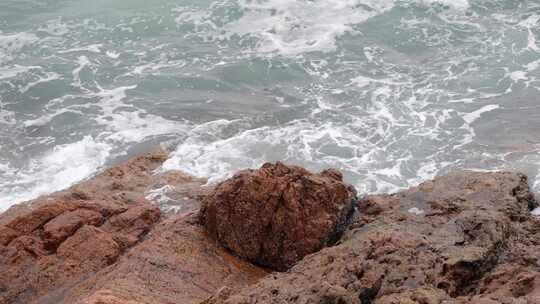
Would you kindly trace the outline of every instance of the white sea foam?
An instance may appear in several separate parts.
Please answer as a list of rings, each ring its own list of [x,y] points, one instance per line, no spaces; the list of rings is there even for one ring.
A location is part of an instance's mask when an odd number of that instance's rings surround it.
[[[167,68],[180,68],[186,65],[186,62],[182,60],[176,61],[172,61],[164,59],[157,63],[150,63],[134,67],[132,71],[132,72],[127,73],[126,75],[141,75],[150,72],[150,73],[154,73],[159,72],[159,70]]]
[[[526,19],[520,22],[519,25],[522,27],[526,28],[528,32],[528,35],[527,48],[532,51],[536,52],[540,52],[540,47],[537,42],[536,37],[533,31],[533,29],[537,29],[540,25],[540,15],[536,14],[530,16]]]
[[[112,89],[105,89],[98,86],[100,91],[89,95],[99,97],[99,102],[92,106],[98,106],[102,109],[102,114],[95,118],[96,122],[107,127],[109,132],[100,136],[105,139],[114,141],[118,143],[140,142],[150,137],[166,134],[178,134],[187,132],[187,127],[185,123],[171,121],[155,115],[149,114],[141,110],[123,111],[118,111],[117,109],[130,106],[122,102],[126,97],[126,92],[136,88],[136,84],[132,86],[120,87]]]
[[[7,35],[2,35],[0,32],[0,64],[12,59],[13,55],[25,47],[30,45],[38,40],[37,36],[33,34],[22,32],[22,33]]]
[[[351,84],[361,88],[368,86],[368,85],[373,83],[385,85],[405,85],[408,83],[402,82],[397,82],[391,79],[392,78],[377,79],[368,77],[361,75],[351,79]]]
[[[70,96],[53,100],[50,105],[50,112],[41,114],[38,118],[32,120],[28,119],[22,123],[26,127],[47,125],[56,117],[64,113],[76,113],[84,115],[83,109],[89,107],[99,108],[102,112],[93,119],[98,123],[107,127],[105,132],[96,137],[86,136],[81,140],[73,143],[57,146],[42,156],[32,160],[22,169],[0,170],[0,189],[0,210],[6,209],[10,206],[21,201],[33,199],[39,196],[63,189],[92,175],[102,167],[106,161],[125,152],[121,147],[125,147],[130,143],[138,143],[152,137],[167,134],[180,134],[187,131],[187,125],[183,123],[170,121],[158,116],[149,114],[142,110],[136,109],[129,110],[130,106],[123,101],[126,97],[126,92],[136,88],[136,85],[106,89],[97,86],[97,93],[83,87],[79,79],[80,70],[91,63],[86,57],[82,56],[78,58],[80,66],[73,74],[78,86],[83,90],[83,95],[70,97],[83,97],[90,100],[96,98],[97,102],[73,106],[62,105]]]
[[[326,122],[311,122],[301,119],[279,127],[263,127],[241,131],[233,136],[220,139],[219,130],[227,126],[238,124],[238,121],[222,121],[199,126],[197,132],[188,133],[188,138],[180,144],[163,165],[162,170],[180,170],[192,175],[202,177],[209,177],[209,182],[213,183],[228,177],[237,170],[257,167],[267,161],[283,160],[290,163],[299,164],[316,171],[328,167],[335,167],[346,172],[349,177],[359,181],[355,185],[361,192],[393,192],[432,177],[441,169],[452,163],[428,160],[412,168],[413,156],[407,149],[407,144],[400,150],[389,152],[388,147],[411,140],[435,135],[426,131],[421,134],[412,134],[408,137],[401,138],[390,135],[394,132],[401,132],[407,126],[400,126],[399,119],[381,106],[378,113],[374,110],[368,119],[359,117],[346,124]],[[404,175],[404,170],[412,170],[416,173]],[[409,118],[409,122],[416,123],[414,119]]]
[[[407,57],[413,64],[402,63],[394,57],[392,63],[385,62],[388,53],[399,46],[386,47],[375,44],[362,47],[369,66],[359,62],[350,62],[353,72],[345,65],[333,68],[355,75],[342,81],[344,86],[324,85],[340,74],[332,71],[328,60],[321,59],[305,68],[305,72],[324,83],[320,91],[310,92],[308,104],[312,110],[307,118],[276,127],[268,126],[248,128],[228,137],[192,136],[179,145],[162,169],[179,169],[198,176],[210,177],[210,182],[221,180],[237,170],[250,167],[257,167],[265,161],[282,160],[303,165],[315,170],[325,166],[333,166],[343,170],[362,192],[391,192],[422,182],[448,167],[462,165],[462,155],[476,135],[473,124],[488,112],[501,108],[494,100],[510,93],[475,87],[479,81],[475,75],[486,72],[476,65],[477,58],[462,56],[472,51],[460,45],[463,38],[449,34],[452,28],[470,33],[471,39],[466,41],[502,52],[500,37],[488,37],[488,27],[476,17],[467,0],[449,1],[436,0],[363,2],[353,1],[240,1],[241,18],[226,21],[221,33],[211,32],[216,29],[214,16],[195,10],[183,10],[176,22],[206,25],[213,36],[228,39],[238,37],[255,38],[256,44],[248,48],[251,53],[260,56],[272,55],[299,56],[309,52],[326,52],[338,49],[338,43],[343,34],[354,31],[357,25],[375,16],[379,16],[404,2],[413,2],[437,6],[441,5],[450,7],[442,15],[443,25],[434,24],[428,19],[407,25],[412,33],[419,32],[436,42],[437,56],[458,56],[447,61],[424,58],[417,62],[412,56],[394,53],[397,58]],[[533,61],[520,70],[515,70],[505,76],[514,82],[531,81],[530,72],[538,68]],[[325,90],[338,95],[352,94],[358,103],[333,100],[320,92]],[[455,86],[461,81],[475,83],[466,88]],[[536,21],[530,20],[520,26],[530,28]],[[508,60],[495,56],[492,62]],[[421,62],[424,66],[415,66]]]
[[[49,114],[40,114],[38,118],[32,119],[27,119],[22,123],[26,127],[34,127],[43,126],[49,123],[56,117],[62,114],[67,113],[75,113],[83,115],[84,113],[81,111],[73,109],[65,108]]]
[[[527,64],[526,67],[527,71],[529,72],[537,70],[540,68],[540,60],[536,60]]]
[[[17,124],[16,123],[16,121],[14,112],[5,110],[1,108],[0,109],[0,124],[11,125]],[[1,106],[1,102],[0,104]]]
[[[165,185],[155,189],[148,190],[145,194],[145,198],[151,202],[159,206],[162,211],[166,212],[170,212],[177,213],[187,206],[183,204],[177,199],[171,197],[176,191],[175,187],[169,185]]]
[[[81,88],[81,78],[80,74],[82,70],[88,66],[90,66],[91,63],[87,56],[80,56],[77,61],[79,66],[73,70],[72,75],[73,75],[73,79],[72,84],[76,87]]]
[[[5,79],[12,78],[18,76],[18,75],[26,73],[34,69],[41,69],[41,67],[37,66],[29,66],[13,65],[11,66],[0,66],[0,80]]]
[[[160,188],[152,189],[145,193],[146,196],[145,196],[148,200],[153,202],[157,204],[163,204],[168,202],[172,200],[168,195],[168,193],[175,190],[174,186],[166,185],[161,187]]]
[[[418,0],[422,3],[427,4],[435,4],[435,3],[449,6],[456,9],[467,9],[471,6],[468,0]]]
[[[62,22],[60,18],[59,18],[52,20],[48,21],[44,26],[39,27],[38,31],[44,33],[46,33],[52,36],[61,36],[66,35],[70,31],[69,27],[66,23]]]
[[[335,50],[336,46],[336,38],[353,30],[353,26],[391,9],[394,5],[394,0],[321,0],[307,1],[285,0],[258,0],[254,1],[240,0],[238,3],[243,15],[238,19],[219,27],[214,23],[207,12],[195,11],[185,8],[175,9],[180,13],[176,20],[180,24],[189,22],[201,27],[207,27],[221,38],[229,38],[235,35],[243,37],[248,36],[255,37],[258,41],[254,51],[260,54],[277,54],[287,56],[295,56],[303,53],[317,51],[325,52]]]
[[[244,9],[244,16],[239,20],[226,26],[227,30],[234,34],[243,35],[249,34],[256,36],[260,39],[257,51],[264,53],[277,53],[283,55],[296,55],[307,52],[316,51],[331,51],[336,49],[336,38],[353,29],[352,26],[363,22],[390,9],[394,6],[393,1],[385,0],[368,0],[356,1],[352,0],[344,1],[339,0],[317,1],[272,0],[265,2],[240,1],[241,5]]]
[[[39,75],[37,80],[28,82],[24,86],[20,86],[19,88],[19,92],[23,94],[25,93],[32,88],[39,84],[48,82],[56,80],[62,79],[62,76],[60,74],[53,72],[47,72],[43,75]]]
[[[257,148],[264,145],[257,142],[268,143],[268,148],[271,143],[275,143],[275,139],[271,135],[264,137],[264,133],[268,129],[247,131],[230,138],[208,142],[205,135],[209,132],[218,132],[215,126],[223,126],[232,122],[222,120],[214,122],[208,123],[197,127],[184,142],[178,145],[176,149],[162,166],[162,170],[180,170],[192,175],[200,177],[210,177],[209,182],[212,183],[223,179],[229,176],[235,170],[259,166],[266,159],[270,159],[265,149],[258,151]],[[197,137],[197,133],[202,134]],[[277,132],[281,132],[278,128]]]
[[[68,53],[81,52],[102,53],[101,49],[103,48],[103,44],[93,44],[91,45],[83,46],[60,51],[57,52],[60,54],[64,54]]]
[[[110,58],[114,59],[118,59],[120,57],[120,53],[113,51],[106,51],[106,55]]]
[[[43,194],[49,193],[63,189],[93,174],[104,165],[110,154],[112,147],[104,143],[96,142],[94,138],[87,136],[81,140],[70,144],[57,146],[42,157],[31,161],[24,169],[17,170],[4,164],[4,170],[0,170],[0,181],[5,183],[0,185],[0,211],[8,208],[12,205],[18,202],[35,198]]]
[[[500,108],[500,106],[495,104],[493,105],[487,105],[477,110],[470,113],[468,113],[463,116],[463,120],[467,122],[469,124],[473,123],[474,121],[480,118],[483,113],[486,113]]]
[[[422,210],[416,207],[413,207],[408,210],[409,213],[417,215],[421,215],[424,214],[424,210]]]

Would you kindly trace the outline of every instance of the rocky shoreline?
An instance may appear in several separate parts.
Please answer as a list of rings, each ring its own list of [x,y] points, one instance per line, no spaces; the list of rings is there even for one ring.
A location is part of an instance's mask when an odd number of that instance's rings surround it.
[[[363,196],[344,183],[339,172],[330,170],[315,174],[298,167],[267,163],[261,169],[243,171],[213,188],[205,186],[205,181],[178,172],[154,173],[167,156],[164,152],[158,151],[131,160],[66,190],[15,206],[0,215],[0,303],[45,303],[132,304],[155,303],[253,304],[257,303],[384,304],[429,304],[494,303],[525,304],[540,303],[540,219],[529,214],[538,204],[528,187],[526,175],[508,172],[484,173],[466,171],[449,174],[396,194]],[[177,212],[165,212],[147,199],[149,191],[166,185],[172,189],[170,194],[178,204]]]

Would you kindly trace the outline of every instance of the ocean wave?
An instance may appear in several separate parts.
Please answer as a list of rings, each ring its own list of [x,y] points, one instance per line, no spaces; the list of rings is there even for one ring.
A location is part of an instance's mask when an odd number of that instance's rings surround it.
[[[14,168],[6,164],[0,164],[0,199],[0,211],[5,210],[15,203],[35,198],[41,195],[50,193],[64,189],[77,182],[92,175],[103,166],[109,157],[113,147],[105,143],[98,142],[89,135],[79,141],[69,144],[56,146],[53,150],[47,153],[38,159],[34,159],[23,168]]]

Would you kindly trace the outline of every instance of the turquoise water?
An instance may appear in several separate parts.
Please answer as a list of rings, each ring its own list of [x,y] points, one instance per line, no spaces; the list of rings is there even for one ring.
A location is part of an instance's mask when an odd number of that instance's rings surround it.
[[[266,161],[282,160],[316,170],[328,167],[340,168],[361,193],[391,192],[414,185],[437,174],[458,168],[485,170],[508,169],[528,172],[537,191],[540,185],[540,1],[480,0],[254,0],[250,1],[122,0],[0,0],[0,208],[68,187],[108,166],[159,143],[173,152],[160,170],[179,169],[197,176],[209,177],[211,182],[219,181],[238,169],[258,166]]]

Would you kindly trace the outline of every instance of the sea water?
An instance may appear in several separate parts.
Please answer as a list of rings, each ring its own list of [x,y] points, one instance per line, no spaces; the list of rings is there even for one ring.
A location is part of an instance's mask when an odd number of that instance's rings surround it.
[[[480,170],[518,170],[529,174],[534,190],[540,191],[540,0],[289,0],[0,0],[0,211],[22,201],[65,188],[150,147],[162,144],[173,152],[159,171],[179,170],[217,182],[239,169],[256,167],[265,162],[280,160],[316,171],[333,166],[343,171],[346,179],[362,193],[395,192],[448,171],[462,168]]]

